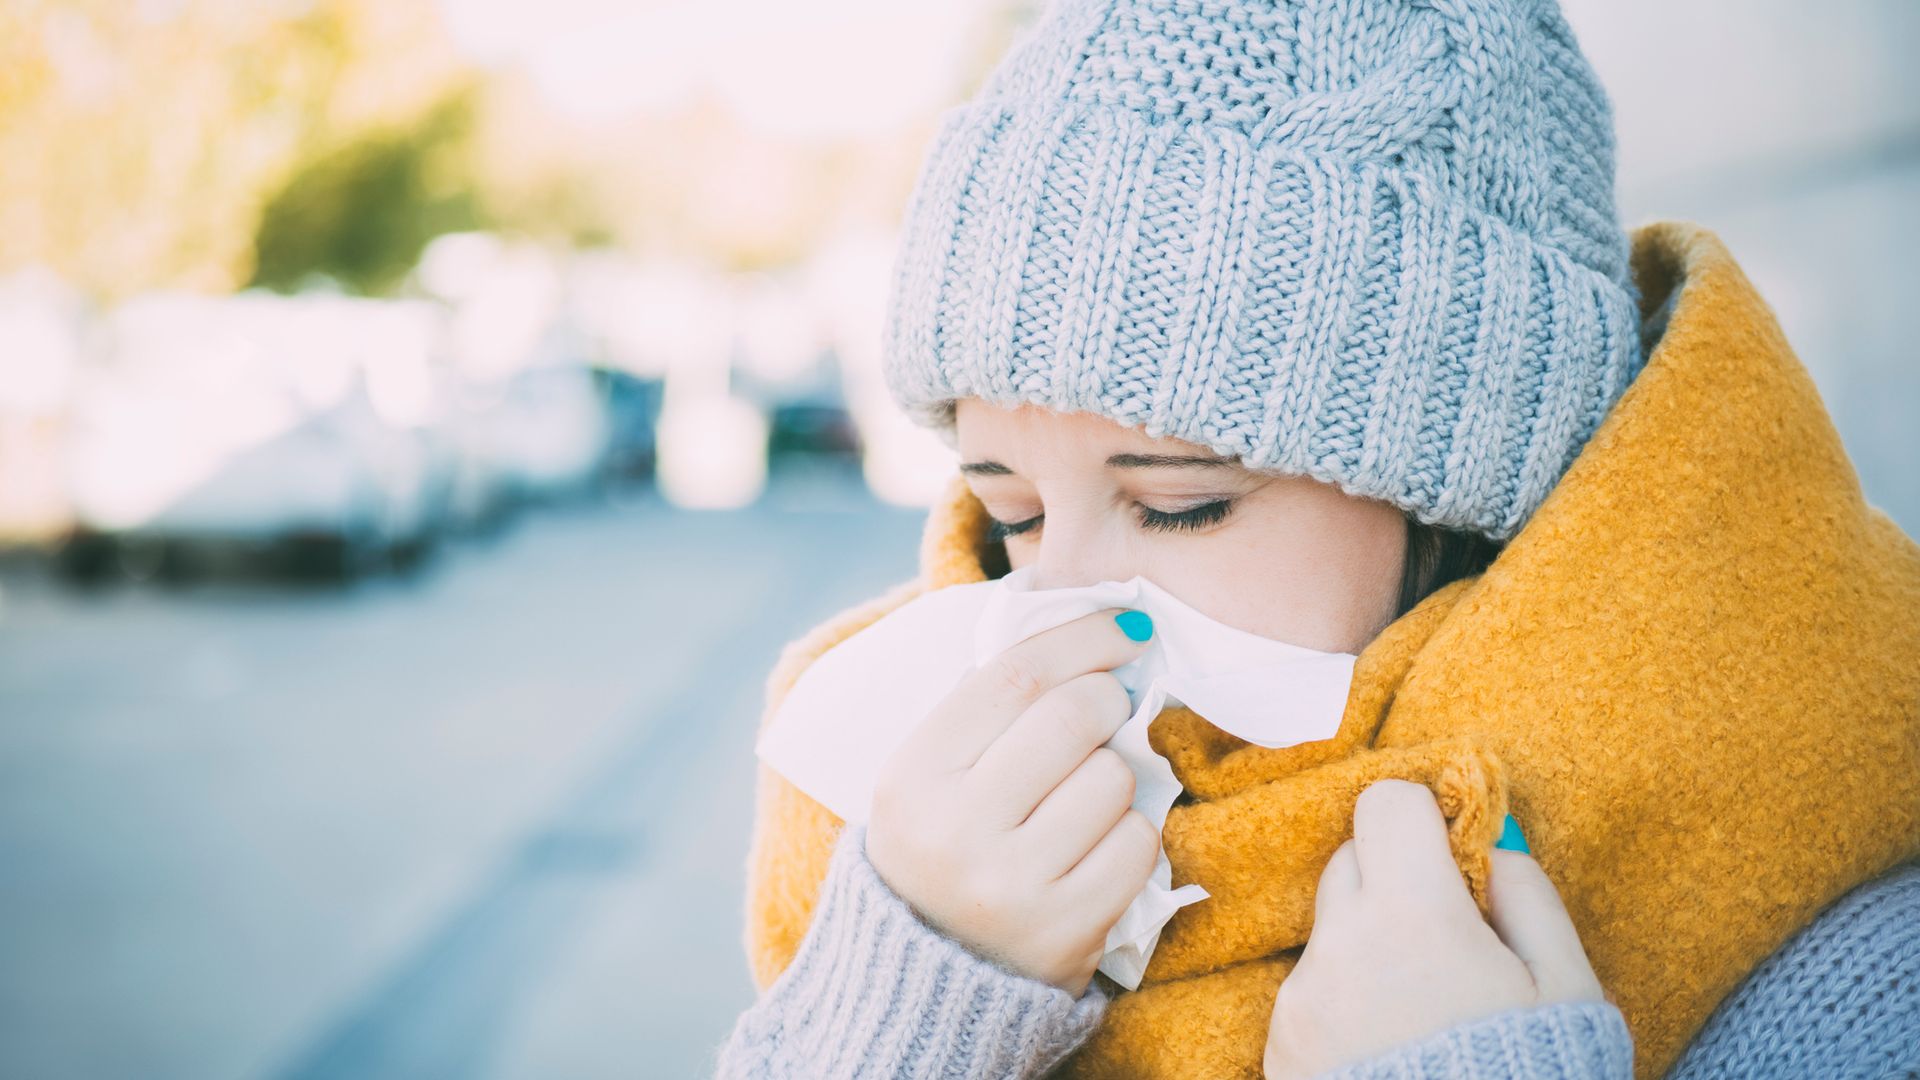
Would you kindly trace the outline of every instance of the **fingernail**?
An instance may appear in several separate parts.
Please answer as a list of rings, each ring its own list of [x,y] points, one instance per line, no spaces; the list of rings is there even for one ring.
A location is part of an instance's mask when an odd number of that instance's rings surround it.
[[[1515,851],[1530,854],[1530,849],[1523,835],[1519,824],[1510,812],[1505,818],[1501,835],[1494,845],[1496,849]]]
[[[1151,617],[1145,611],[1129,610],[1115,616],[1115,620],[1129,639],[1135,642],[1144,642],[1152,636],[1153,628]]]

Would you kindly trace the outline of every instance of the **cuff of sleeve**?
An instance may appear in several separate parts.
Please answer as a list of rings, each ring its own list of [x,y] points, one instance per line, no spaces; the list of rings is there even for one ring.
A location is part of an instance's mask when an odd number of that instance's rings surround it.
[[[1612,1003],[1583,1001],[1512,1010],[1462,1024],[1368,1060],[1325,1074],[1320,1080],[1377,1080],[1437,1077],[1482,1080],[1499,1077],[1537,1077],[1546,1080],[1631,1080],[1633,1073],[1633,1046],[1623,1015]]]
[[[1027,1076],[1045,1072],[1073,1050],[1098,1026],[1108,1000],[1097,982],[1077,998],[1056,986],[1008,971],[928,926],[879,876],[865,856],[865,828],[848,825],[837,842],[810,927],[791,963],[767,993],[797,1005],[765,1019],[785,1029],[762,1037],[784,1044],[824,1076],[950,1077]]]

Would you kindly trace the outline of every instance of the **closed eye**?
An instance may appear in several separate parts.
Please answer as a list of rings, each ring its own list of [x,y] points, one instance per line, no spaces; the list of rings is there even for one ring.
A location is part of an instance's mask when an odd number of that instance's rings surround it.
[[[1141,505],[1139,522],[1142,528],[1165,532],[1196,531],[1207,528],[1225,519],[1231,511],[1234,499],[1223,499],[1179,511],[1162,511]],[[1027,533],[1039,527],[1044,519],[1044,513],[1018,522],[1004,522],[991,518],[986,537],[991,543]]]
[[[1175,512],[1165,512],[1142,506],[1141,525],[1145,528],[1161,531],[1191,531],[1206,528],[1224,519],[1231,511],[1233,500],[1223,499]]]
[[[1029,531],[1039,525],[1044,515],[1037,515],[1019,522],[1009,523],[995,519],[991,519],[987,532],[987,538],[990,542],[1001,541],[1011,536],[1015,536]]]

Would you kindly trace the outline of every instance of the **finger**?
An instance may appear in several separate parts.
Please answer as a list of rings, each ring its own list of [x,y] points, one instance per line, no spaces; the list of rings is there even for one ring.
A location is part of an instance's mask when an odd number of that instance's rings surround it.
[[[1315,894],[1315,922],[1316,928],[1330,919],[1336,919],[1343,913],[1353,910],[1362,883],[1354,843],[1350,838],[1337,848],[1320,875]]]
[[[1579,1000],[1603,1000],[1603,992],[1560,896],[1545,872],[1530,855],[1499,849],[1492,853],[1489,893],[1491,925],[1501,940],[1531,970],[1543,1004]]]
[[[1065,896],[1079,909],[1109,925],[1120,915],[1145,886],[1159,858],[1160,833],[1143,813],[1129,809],[1101,839],[1060,881]]]
[[[1052,878],[1061,877],[1079,863],[1130,809],[1136,778],[1118,753],[1108,748],[1096,748],[1050,792],[1014,831],[1024,849],[1031,852],[1036,865],[1050,872]]]
[[[1362,891],[1392,893],[1412,902],[1455,907],[1473,907],[1471,895],[1451,854],[1444,818],[1432,793],[1425,785],[1399,780],[1381,780],[1364,789],[1355,803],[1354,840]]]
[[[904,752],[934,766],[954,770],[970,768],[993,742],[1044,693],[1079,675],[1116,668],[1140,656],[1147,643],[1132,641],[1114,619],[1127,608],[1105,608],[1027,637],[968,672],[903,742]]]
[[[1008,828],[1018,824],[1096,749],[1106,743],[1128,718],[1133,708],[1126,690],[1110,672],[1096,671],[1080,675],[1047,692],[1019,716],[1005,732],[987,748],[967,774],[967,781],[981,791],[997,826]]]

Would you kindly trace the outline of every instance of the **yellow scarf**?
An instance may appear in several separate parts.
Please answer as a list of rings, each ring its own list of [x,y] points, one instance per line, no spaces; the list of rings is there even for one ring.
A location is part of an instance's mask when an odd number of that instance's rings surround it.
[[[1176,883],[1199,881],[1212,896],[1174,916],[1138,991],[1119,993],[1101,1027],[1061,1071],[1074,1077],[1257,1077],[1274,993],[1308,936],[1317,874],[1350,829],[1353,800],[1370,781],[1391,776],[1429,783],[1447,813],[1455,857],[1483,906],[1489,848],[1509,807],[1565,900],[1600,978],[1634,1033],[1639,1077],[1661,1076],[1738,982],[1828,902],[1920,852],[1920,548],[1867,503],[1817,393],[1766,305],[1714,232],[1687,221],[1661,221],[1633,229],[1632,267],[1649,313],[1680,291],[1650,360],[1536,514],[1483,575],[1442,588],[1363,649],[1339,733],[1332,739],[1274,751],[1238,742],[1184,708],[1164,711],[1150,731],[1192,797],[1168,814],[1164,836]],[[749,881],[748,947],[756,980],[765,987],[790,960],[806,928],[840,821],[762,766]],[[828,621],[788,647],[768,681],[769,711],[812,658],[920,592],[1003,573],[1004,557],[984,539],[985,512],[957,478],[926,524],[919,578]]]

